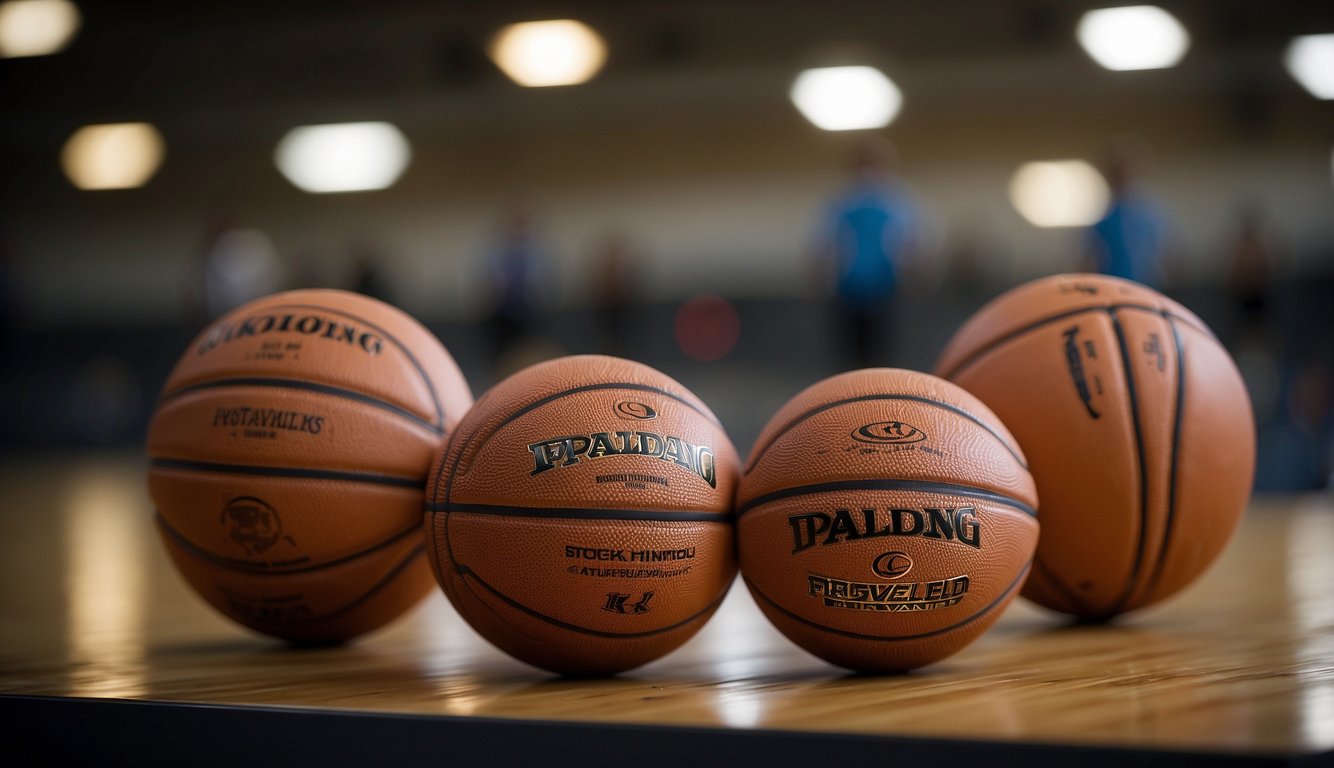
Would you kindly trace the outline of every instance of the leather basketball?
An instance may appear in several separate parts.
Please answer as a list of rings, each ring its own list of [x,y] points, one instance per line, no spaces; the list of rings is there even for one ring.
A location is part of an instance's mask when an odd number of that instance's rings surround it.
[[[430,475],[425,528],[435,574],[452,604],[482,636],[514,657],[547,670],[578,675],[608,674],[635,667],[664,655],[691,637],[715,611],[735,577],[732,507],[738,472],[736,453],[719,422],[705,404],[674,380],[642,364],[604,356],[574,356],[534,365],[502,381],[484,395],[460,423]]]
[[[447,435],[472,402],[469,388],[451,356],[430,332],[406,314],[377,300],[338,290],[301,290],[271,295],[240,307],[211,324],[192,342],[169,377],[148,430],[149,485],[163,542],[185,580],[214,607],[235,621],[260,632],[298,642],[325,643],[346,640],[379,627],[408,609],[431,590],[419,525],[426,474]]]
[[[782,633],[804,649],[834,664],[864,672],[904,671],[943,659],[968,644],[993,624],[1020,589],[1029,569],[1038,534],[1037,497],[1023,454],[1008,430],[985,405],[958,387],[927,374],[895,369],[868,369],[833,376],[801,392],[781,408],[762,431],[745,466],[737,501],[739,558],[742,575],[764,614]]]
[[[1074,274],[1049,277],[1016,288],[983,307],[957,332],[938,362],[937,371],[976,395],[1006,421],[1029,457],[1043,507],[1043,529],[1033,573],[1023,594],[1043,606],[1087,619],[1104,619],[1160,601],[1182,590],[1211,564],[1226,545],[1248,501],[1255,463],[1255,425],[1248,394],[1233,360],[1204,323],[1182,305],[1140,284],[1106,276]]]

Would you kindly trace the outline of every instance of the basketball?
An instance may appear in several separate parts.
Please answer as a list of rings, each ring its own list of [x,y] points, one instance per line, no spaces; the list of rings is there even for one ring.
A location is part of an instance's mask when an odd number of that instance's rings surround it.
[[[462,420],[430,474],[425,527],[435,575],[455,608],[482,636],[507,653],[534,666],[570,675],[605,675],[642,665],[671,651],[692,636],[716,610],[735,576],[732,507],[739,461],[724,430],[708,407],[676,381],[642,364],[605,356],[572,356],[538,364],[512,375],[487,392]]]
[[[1205,570],[1226,545],[1248,501],[1255,463],[1255,425],[1247,390],[1232,359],[1203,321],[1180,304],[1138,283],[1098,275],[1061,275],[1035,281],[1007,292],[981,309],[958,331],[941,356],[937,371],[976,395],[1006,421],[1030,458],[1043,510],[1042,537],[1025,596],[1046,607],[1090,620],[1106,619],[1162,600],[1180,591]]]
[[[811,653],[837,665],[865,672],[905,671],[943,659],[969,643],[992,625],[1022,587],[1038,538],[1036,491],[1021,450],[1005,427],[985,405],[956,386],[926,374],[896,369],[868,369],[841,374],[817,383],[792,398],[763,428],[744,468],[737,501],[739,559],[742,575],[764,615],[788,638]]]
[[[336,290],[303,290],[271,295],[240,307],[215,321],[193,341],[169,376],[148,430],[149,488],[162,540],[183,578],[211,605],[230,618],[258,632],[300,643],[333,643],[353,638],[391,621],[430,591],[431,577],[423,555],[420,518],[426,475],[446,436],[471,403],[470,390],[451,356],[429,331],[403,312],[371,298]]]

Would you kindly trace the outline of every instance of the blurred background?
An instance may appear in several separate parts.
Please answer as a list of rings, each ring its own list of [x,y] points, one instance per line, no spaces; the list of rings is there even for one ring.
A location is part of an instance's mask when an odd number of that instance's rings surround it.
[[[1292,1],[1186,0],[1112,11],[1102,4],[1051,0],[903,2],[438,3],[421,0],[197,3],[7,0],[0,8],[0,447],[8,453],[85,448],[137,451],[159,387],[190,338],[225,309],[273,290],[316,286],[360,290],[398,305],[432,327],[459,361],[477,394],[522,364],[561,354],[601,352],[639,359],[675,377],[713,406],[744,455],[767,418],[791,395],[822,377],[857,366],[889,365],[930,370],[944,343],[970,313],[999,292],[1041,275],[1088,269],[1128,275],[1160,288],[1202,316],[1232,350],[1250,386],[1260,427],[1258,490],[1291,492],[1328,486],[1334,452],[1334,4]]]

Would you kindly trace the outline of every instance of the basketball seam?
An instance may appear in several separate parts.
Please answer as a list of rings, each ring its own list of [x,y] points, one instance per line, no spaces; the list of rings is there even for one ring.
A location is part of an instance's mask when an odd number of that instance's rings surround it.
[[[411,565],[412,561],[423,554],[425,549],[425,542],[414,547],[403,559],[392,567],[381,580],[376,583],[365,592],[348,603],[328,613],[299,618],[289,619],[294,623],[309,623],[332,620],[339,617],[360,606],[384,588]],[[182,548],[185,553],[195,556],[190,550]],[[282,627],[273,627],[277,630]]]
[[[425,546],[424,542],[416,545],[413,549],[401,562],[396,565],[378,582],[367,591],[351,602],[331,613],[316,617],[310,617],[309,621],[322,620],[330,620],[341,616],[360,606],[387,586],[412,564],[414,560],[424,554]]]
[[[1079,609],[1075,612],[1084,613],[1091,613],[1087,610],[1090,606],[1087,601],[1061,579],[1054,571],[1035,555],[1033,562],[1033,574],[1046,580],[1053,589],[1068,601],[1072,609]]]
[[[183,533],[169,524],[160,512],[155,512],[155,521],[177,544],[200,559],[230,570],[261,576],[282,576],[307,573],[339,566],[389,547],[410,535],[414,530],[419,529],[420,524],[415,524],[363,549],[327,562],[288,569],[265,569],[240,561],[228,558],[209,552],[188,539]]]
[[[1139,401],[1130,353],[1121,323],[1113,310],[1110,314],[1121,357],[1121,364],[1125,380],[1136,444],[1136,454],[1138,471],[1140,524],[1138,540],[1133,563],[1126,585],[1111,609],[1109,615],[1121,612],[1132,594],[1142,571],[1148,530],[1148,479],[1143,434],[1139,409]]]
[[[799,424],[820,413],[844,405],[875,400],[905,400],[940,407],[963,417],[981,427],[992,436],[1006,449],[1022,468],[1028,469],[1027,463],[1016,448],[1003,439],[994,429],[976,416],[961,408],[945,402],[917,395],[889,393],[876,393],[831,402],[812,408],[796,417],[786,424],[757,451],[753,451],[752,455],[743,471],[743,475],[748,475],[755,467],[766,452],[782,437]]]
[[[230,377],[188,385],[162,394],[158,402],[159,406],[184,395],[203,390],[236,386],[251,386],[303,390],[351,400],[371,405],[402,417],[430,431],[439,437],[444,435],[444,429],[405,408],[394,403],[353,390],[312,382],[274,377]]]
[[[624,389],[657,393],[679,402],[703,416],[715,427],[722,428],[716,417],[682,395],[660,387],[632,382],[600,382],[583,385],[551,394],[518,409],[493,429],[486,439],[489,440],[492,435],[511,422],[525,414],[559,399],[584,392],[611,389]]]
[[[463,595],[454,595],[456,590],[450,587],[455,582],[454,575],[460,575],[467,566],[463,565],[454,553],[449,529],[452,519],[450,515],[446,513],[437,533],[432,517],[433,541],[436,561],[441,560],[441,544],[447,553],[451,573],[447,573],[442,562],[437,568],[440,584],[457,609]],[[438,480],[433,489],[427,507],[426,515],[430,516],[436,514],[431,510],[440,505],[442,483]],[[443,477],[443,489],[447,500],[452,485],[454,473],[458,462],[457,457],[450,469],[449,474]],[[480,602],[484,602],[467,580],[459,578],[460,586]],[[442,471],[448,451],[441,454],[441,467]]]
[[[431,546],[431,569],[437,583],[444,592],[449,602],[454,603],[449,575],[445,572],[440,553],[440,532],[437,528],[435,518],[430,518],[430,529],[429,542]],[[439,528],[444,528],[448,521],[447,518]]]
[[[735,514],[738,519],[755,508],[782,499],[828,492],[866,490],[881,490],[932,493],[963,496],[997,502],[1013,508],[1035,519],[1038,515],[1037,510],[1023,501],[992,491],[972,486],[931,481],[887,479],[867,479],[827,482],[783,489],[759,496],[737,507]]]
[[[1176,350],[1177,376],[1173,421],[1172,446],[1168,484],[1167,508],[1159,552],[1153,569],[1141,595],[1141,599],[1147,598],[1156,587],[1166,562],[1168,550],[1174,529],[1175,520],[1178,472],[1178,460],[1182,429],[1186,384],[1185,351],[1180,334],[1171,316],[1164,315],[1172,332]]]
[[[315,304],[279,304],[265,309],[317,309],[353,319],[378,332],[397,347],[405,356],[417,371],[426,385],[438,417],[436,425],[442,432],[445,428],[446,413],[432,380],[413,352],[393,334],[376,324],[348,311]],[[429,330],[418,324],[421,329],[434,338]],[[410,321],[415,322],[412,318],[404,314]]]
[[[898,637],[862,634],[827,626],[798,615],[780,605],[761,590],[757,588],[751,580],[743,574],[743,578],[750,589],[767,603],[784,615],[794,620],[825,632],[860,640],[892,642],[919,640],[946,634],[969,624],[986,615],[1000,605],[1022,585],[1032,566],[1031,558],[1011,584],[990,603],[971,615],[952,625],[923,633]]]
[[[720,424],[702,410],[679,395],[653,386],[627,382],[607,382],[576,387],[549,395],[523,407],[508,416],[488,432],[474,450],[478,451],[497,433],[504,427],[523,415],[561,398],[584,392],[605,389],[629,389],[643,391],[651,391],[671,397],[704,416],[715,426],[722,429]],[[447,504],[452,494],[452,485],[462,458],[477,437],[477,433],[472,433],[459,448],[445,481],[444,496]],[[439,502],[439,492],[432,497],[433,505]]]
[[[583,385],[551,394],[524,406],[508,416],[488,432],[474,450],[479,451],[500,430],[523,415],[559,399],[583,392],[610,389],[625,389],[656,392],[678,401],[703,416],[722,432],[722,427],[718,420],[677,393],[649,385],[627,382],[604,382],[595,384]],[[445,478],[443,490],[438,482],[433,490],[428,507],[439,507],[442,490],[446,507],[452,494],[452,486],[462,459],[478,435],[475,431],[461,444]],[[443,531],[444,543],[455,573],[462,575],[467,567],[459,562],[453,550],[449,534],[450,516],[446,510]],[[464,587],[477,599],[482,600],[468,581],[461,578]],[[442,468],[447,450],[442,456],[441,464]]]
[[[216,474],[237,474],[300,479],[316,479],[351,482],[408,488],[420,490],[425,478],[410,478],[381,474],[295,467],[270,467],[211,462],[161,457],[150,457],[150,467],[172,470],[182,470]]]
[[[655,392],[680,402],[703,416],[714,426],[723,431],[721,424],[712,416],[680,395],[658,387],[630,382],[606,382],[594,384],[583,385],[551,394],[522,407],[509,415],[505,419],[489,430],[473,450],[478,452],[497,433],[506,426],[524,415],[559,399],[584,392],[608,389],[624,389]],[[475,431],[461,447],[453,462],[446,483],[445,496],[447,500],[452,492],[452,484],[462,459],[478,435]]]
[[[1160,308],[1138,304],[1114,304],[1108,305],[1087,307],[1065,311],[1027,324],[994,339],[981,346],[954,365],[950,370],[938,373],[943,378],[951,380],[960,372],[997,348],[1044,326],[1077,315],[1089,312],[1105,312],[1112,315],[1118,309],[1146,311],[1177,319],[1211,336],[1213,332],[1185,317]]]
[[[553,519],[620,520],[635,521],[731,523],[733,519],[732,513],[725,513],[646,509],[584,508],[530,507],[508,505],[447,502],[441,503],[434,502],[427,505],[427,514],[461,512],[505,516]]]
[[[578,633],[611,639],[636,639],[663,634],[674,631],[695,621],[715,610],[725,597],[730,587],[730,580],[715,598],[701,610],[678,622],[666,627],[634,633],[617,633],[583,627],[548,616],[526,606],[509,597],[491,585],[470,568],[461,567],[457,570],[460,578],[466,582],[469,576],[491,593],[512,607],[532,617],[564,629]],[[481,601],[475,590],[470,590]]]

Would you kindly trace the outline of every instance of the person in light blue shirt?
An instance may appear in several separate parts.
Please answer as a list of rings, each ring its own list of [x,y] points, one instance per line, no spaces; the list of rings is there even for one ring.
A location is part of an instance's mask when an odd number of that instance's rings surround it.
[[[868,139],[856,149],[853,182],[834,199],[826,213],[820,240],[819,255],[827,274],[832,273],[835,310],[842,335],[857,366],[890,365],[894,335],[892,305],[904,264],[913,257],[918,238],[919,216],[915,205],[893,170],[897,156],[892,145],[882,139]]]
[[[1124,154],[1114,153],[1106,162],[1104,173],[1111,191],[1111,201],[1102,218],[1090,227],[1088,234],[1088,248],[1094,271],[1135,281],[1159,289],[1163,281],[1163,257],[1166,246],[1167,218],[1161,207],[1132,184],[1129,164]]]

